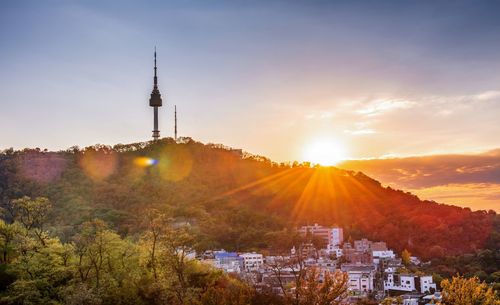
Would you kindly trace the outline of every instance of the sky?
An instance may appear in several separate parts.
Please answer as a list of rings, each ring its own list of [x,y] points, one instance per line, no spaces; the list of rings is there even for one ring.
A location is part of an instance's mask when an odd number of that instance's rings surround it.
[[[339,166],[345,169],[361,171],[391,187],[405,190],[417,195],[421,198],[433,200],[440,203],[452,204],[464,207],[469,207],[475,210],[494,210],[500,213],[500,148],[484,153],[463,155],[457,154],[420,156],[414,157],[375,159],[351,160],[340,163]]]
[[[156,45],[158,52],[159,86],[165,106],[160,109],[161,136],[173,136],[173,104],[178,107],[179,136],[188,136],[205,143],[220,143],[269,157],[275,161],[306,160],[308,148],[319,142],[335,143],[342,151],[342,158],[361,159],[461,153],[476,154],[500,147],[500,34],[499,1],[148,1],[1,1],[0,9],[0,149],[34,147],[57,150],[79,145],[128,143],[151,140],[153,110],[147,105],[152,86],[153,50]]]

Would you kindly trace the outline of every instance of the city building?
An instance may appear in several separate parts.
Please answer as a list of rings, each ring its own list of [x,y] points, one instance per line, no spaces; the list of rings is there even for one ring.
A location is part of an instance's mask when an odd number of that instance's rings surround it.
[[[298,231],[301,235],[305,236],[309,235],[318,237],[322,239],[325,243],[326,244],[329,242],[331,229],[330,228],[319,225],[316,223],[317,224],[303,226],[298,229]]]
[[[396,272],[391,272],[390,271],[384,274],[384,290],[390,294],[392,293],[407,292],[432,293],[436,291],[436,284],[434,283],[431,275],[419,276],[412,274],[400,274]]]
[[[242,259],[243,257],[243,262],[244,270],[247,271],[254,271],[259,269],[263,266],[264,262],[263,255],[258,253],[253,252],[251,253],[244,253],[239,255]]]
[[[303,259],[312,258],[318,258],[319,254],[319,253],[315,246],[311,243],[302,243],[300,246],[298,253],[295,254]]]
[[[240,273],[242,270],[244,265],[243,262],[243,258],[239,256],[236,252],[216,251],[214,253],[215,267],[221,269],[222,269],[226,272],[231,273]]]
[[[359,296],[364,296],[374,290],[375,268],[373,265],[355,264],[342,264],[341,271],[348,273],[349,279],[348,286],[349,290]]]
[[[384,251],[388,250],[387,246],[385,242],[379,241],[381,242],[372,242],[371,246],[371,250],[374,251]]]
[[[339,227],[334,227],[330,229],[328,244],[330,246],[338,246],[342,245],[343,241],[343,229]]]
[[[359,251],[352,247],[350,243],[344,243],[342,250],[342,255],[345,259],[346,261],[350,263],[365,264],[372,264],[373,262],[373,257],[371,251],[367,250],[361,250]],[[365,245],[358,243],[358,249],[365,249]]]
[[[371,248],[372,242],[364,238],[363,239],[354,241],[354,247],[355,251],[360,252],[366,252],[371,251]]]
[[[331,255],[335,255],[335,257],[339,258],[343,256],[343,249],[338,246],[334,246],[330,244],[328,244],[327,247],[326,252]]]
[[[381,259],[385,258],[386,259],[392,259],[396,258],[396,257],[395,253],[391,250],[376,250],[372,251],[373,262],[378,265]]]
[[[340,246],[343,242],[343,229],[339,227],[327,227],[316,224],[312,225],[303,226],[298,229],[298,231],[301,235],[306,236],[309,234],[312,236],[319,237],[323,241],[325,245],[329,245],[331,247]]]

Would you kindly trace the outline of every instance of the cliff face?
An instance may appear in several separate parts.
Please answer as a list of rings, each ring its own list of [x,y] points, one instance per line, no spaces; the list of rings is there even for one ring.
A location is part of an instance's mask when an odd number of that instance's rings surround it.
[[[24,195],[49,197],[55,208],[52,217],[53,231],[63,236],[72,234],[72,226],[90,218],[101,218],[112,224],[124,234],[132,234],[140,229],[140,218],[148,208],[153,208],[170,211],[174,217],[186,220],[198,227],[208,244],[230,248],[257,248],[266,246],[265,235],[284,227],[307,223],[344,226],[346,237],[367,237],[373,240],[383,240],[398,251],[408,247],[416,255],[431,257],[470,252],[482,247],[499,233],[492,227],[497,215],[481,211],[475,212],[457,207],[419,200],[416,196],[397,190],[382,187],[380,183],[361,173],[330,167],[326,168],[292,167],[274,163],[263,157],[249,155],[220,145],[206,145],[187,139],[177,143],[169,138],[153,143],[138,143],[111,147],[99,145],[81,150],[77,149],[61,152],[43,152],[38,150],[6,151],[0,155],[0,193],[3,205],[7,205],[9,200]]]

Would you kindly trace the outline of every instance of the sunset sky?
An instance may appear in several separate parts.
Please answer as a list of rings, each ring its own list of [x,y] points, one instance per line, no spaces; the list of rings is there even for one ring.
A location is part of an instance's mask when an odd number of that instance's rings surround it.
[[[152,86],[152,58],[154,45],[158,48],[159,86],[165,102],[160,112],[161,136],[173,136],[173,103],[179,110],[179,134],[204,142],[221,143],[278,160],[304,160],[307,148],[319,141],[336,143],[348,159],[463,153],[480,153],[500,147],[500,3],[493,1],[362,1],[175,1],[3,1],[0,7],[0,148],[40,147],[55,150],[77,145],[129,143],[150,140],[152,127],[152,109],[147,105]],[[493,178],[500,184],[500,175],[497,171]]]

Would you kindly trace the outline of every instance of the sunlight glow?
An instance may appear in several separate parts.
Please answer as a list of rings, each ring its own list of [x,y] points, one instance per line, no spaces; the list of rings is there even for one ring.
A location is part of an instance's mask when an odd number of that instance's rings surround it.
[[[304,160],[310,162],[314,164],[319,164],[325,166],[329,166],[334,165],[346,158],[346,151],[344,145],[334,139],[330,138],[325,138],[323,139],[318,139],[312,142],[306,146],[304,154]]]

